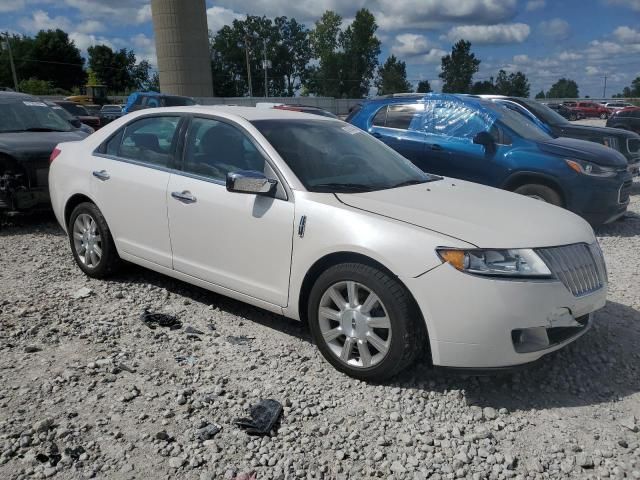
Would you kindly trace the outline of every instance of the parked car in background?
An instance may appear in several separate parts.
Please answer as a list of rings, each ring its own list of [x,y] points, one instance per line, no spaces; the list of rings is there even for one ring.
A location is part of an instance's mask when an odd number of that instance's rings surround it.
[[[38,98],[28,95],[10,92],[0,92],[0,211],[4,213],[9,212],[23,212],[36,209],[50,209],[48,186],[49,159],[57,143],[75,141],[85,138],[87,134],[74,128],[57,113]]]
[[[640,107],[630,107],[614,112],[608,120],[606,126],[626,130],[634,132],[640,133]]]
[[[91,127],[83,123],[76,117],[72,115],[66,110],[59,105],[54,102],[46,100],[43,100],[45,104],[52,108],[54,112],[70,124],[74,129],[79,130],[87,134],[87,135],[92,134],[95,130]]]
[[[99,117],[100,116],[92,115],[84,106],[74,102],[68,101],[53,101],[57,104],[66,110],[72,115],[85,124],[91,126],[94,130],[98,130],[101,126],[101,121]]]
[[[554,138],[524,116],[492,101],[465,95],[430,94],[425,96],[380,99],[365,101],[359,111],[349,121],[385,142],[426,172],[467,180],[508,190],[561,206],[581,215],[594,225],[610,222],[622,216],[627,209],[632,182],[625,157],[617,151],[595,143],[569,138]]]
[[[88,105],[93,103],[94,102],[93,97],[91,97],[87,95],[72,95],[74,96],[69,96],[64,98],[65,101],[68,101],[81,104],[84,105]]]
[[[129,95],[126,105],[123,109],[123,114],[143,109],[176,106],[189,106],[197,104],[193,99],[194,98],[174,95],[167,95],[156,92],[135,92]]]
[[[607,119],[610,113],[608,109],[603,105],[599,103],[588,101],[579,101],[575,102],[571,101],[563,102],[563,104],[569,107],[574,108],[584,114],[586,118],[595,117],[603,119]]]
[[[554,103],[550,103],[546,105],[546,106],[568,120],[573,121],[584,119],[585,117],[584,113],[572,107],[566,105]]]
[[[620,110],[624,108],[633,107],[634,105],[630,103],[626,102],[617,101],[615,102],[608,102],[604,104],[607,109],[609,110],[610,114],[618,110]]]
[[[537,124],[548,133],[554,137],[566,137],[598,143],[617,150],[626,157],[628,164],[628,170],[635,176],[640,173],[640,152],[637,145],[640,141],[640,135],[618,129],[573,124],[557,114],[546,106],[532,99],[516,97],[510,97],[495,95],[482,95],[479,97],[489,99],[517,111]]]
[[[103,105],[100,111],[100,114],[103,120],[103,124],[107,124],[114,120],[121,117],[123,115],[122,106],[118,105]]]
[[[114,272],[122,259],[297,320],[305,320],[322,355],[337,369],[361,380],[381,380],[407,369],[422,351],[435,365],[481,369],[527,364],[574,341],[590,328],[593,312],[606,305],[607,278],[604,260],[591,226],[571,212],[501,190],[424,173],[400,155],[357,128],[332,118],[274,109],[219,107],[187,107],[137,112],[117,120],[79,144],[60,144],[51,165],[52,203],[56,217],[69,236],[71,252],[79,268],[89,277],[102,278]]]

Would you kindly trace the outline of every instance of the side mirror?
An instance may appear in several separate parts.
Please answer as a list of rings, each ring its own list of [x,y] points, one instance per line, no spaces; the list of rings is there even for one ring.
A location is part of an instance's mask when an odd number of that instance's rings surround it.
[[[229,172],[226,177],[226,187],[229,192],[271,196],[275,194],[277,184],[276,180],[269,179],[261,172],[250,170]]]
[[[496,149],[494,140],[490,133],[486,131],[482,131],[475,135],[473,139],[473,143],[481,145],[485,147],[487,153],[494,153]]]

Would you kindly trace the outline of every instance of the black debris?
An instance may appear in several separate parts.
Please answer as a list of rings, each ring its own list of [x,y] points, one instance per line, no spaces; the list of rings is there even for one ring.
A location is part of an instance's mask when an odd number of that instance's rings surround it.
[[[41,351],[41,348],[37,346],[33,345],[27,345],[24,350],[27,353],[35,353]]]
[[[151,329],[153,330],[157,328],[157,326],[168,328],[171,330],[176,330],[182,328],[182,323],[174,316],[166,314],[160,313],[152,313],[145,309],[141,316],[142,321]]]
[[[80,446],[73,448],[68,448],[70,447],[65,448],[65,454],[70,457],[74,460],[78,460],[80,456],[84,453],[85,453],[85,449],[81,446]]]
[[[199,428],[196,432],[196,437],[199,441],[203,442],[207,440],[211,439],[217,435],[221,429],[218,425],[208,424],[202,428]]]
[[[251,418],[241,418],[236,420],[235,424],[246,431],[250,435],[268,435],[275,426],[283,411],[283,407],[278,401],[271,399],[260,400],[258,404],[251,406],[250,411]]]

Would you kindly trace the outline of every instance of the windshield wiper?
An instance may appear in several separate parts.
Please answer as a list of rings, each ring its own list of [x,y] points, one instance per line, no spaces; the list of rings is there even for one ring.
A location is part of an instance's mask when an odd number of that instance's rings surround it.
[[[310,190],[315,191],[325,191],[329,193],[336,191],[347,192],[366,192],[381,188],[376,186],[370,185],[361,184],[353,183],[325,183],[323,184],[318,184],[310,186]]]
[[[389,187],[387,188],[399,188],[401,187],[414,185],[426,183],[434,181],[440,180],[443,178],[442,177],[434,175],[430,175],[428,179],[423,179],[419,180],[415,179],[404,181]]]
[[[32,132],[65,132],[69,130],[66,130],[56,129],[44,127],[30,127],[19,131]]]

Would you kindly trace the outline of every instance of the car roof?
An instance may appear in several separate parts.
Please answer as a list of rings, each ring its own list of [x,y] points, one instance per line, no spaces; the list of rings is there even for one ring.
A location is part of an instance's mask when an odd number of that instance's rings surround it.
[[[31,95],[17,92],[4,91],[0,91],[0,100],[4,101],[27,100],[40,100],[35,97]]]
[[[427,94],[420,94],[406,95],[398,97],[394,97],[376,98],[367,100],[362,104],[377,104],[381,105],[390,104],[405,103],[408,101],[433,100],[442,101],[446,101],[470,104],[476,107],[484,110],[488,109],[494,111],[496,105],[489,99],[475,95],[459,94],[433,93],[429,93]]]
[[[257,120],[301,119],[321,121],[336,121],[336,119],[297,111],[279,109],[221,105],[194,105],[189,106],[165,107],[141,110],[138,111],[140,115],[149,114],[155,115],[161,113],[187,113],[196,114],[200,113],[217,114],[224,113],[226,116],[240,118],[250,122]]]

